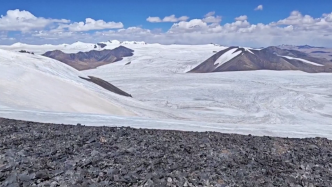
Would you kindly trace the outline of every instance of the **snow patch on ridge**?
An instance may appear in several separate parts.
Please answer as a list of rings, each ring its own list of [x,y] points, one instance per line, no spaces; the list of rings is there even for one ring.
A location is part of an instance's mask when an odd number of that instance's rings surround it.
[[[241,51],[234,52],[239,49],[237,48],[233,48],[229,50],[223,54],[215,61],[214,65],[218,65],[216,66],[218,67],[234,58],[243,52]]]
[[[317,66],[324,66],[324,65],[309,61],[304,59],[298,58],[287,56],[281,56],[288,59],[298,60],[303,62],[309,64]]]
[[[249,49],[253,49],[252,48],[244,47],[240,47],[242,48],[246,51],[251,52],[249,53],[255,54]]]

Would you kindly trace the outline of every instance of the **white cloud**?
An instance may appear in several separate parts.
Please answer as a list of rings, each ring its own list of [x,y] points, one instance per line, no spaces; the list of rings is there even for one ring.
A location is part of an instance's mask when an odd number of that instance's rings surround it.
[[[247,16],[243,15],[235,18],[235,21],[223,24],[220,22],[209,22],[204,19],[212,16],[217,17],[214,12],[210,12],[202,18],[197,19],[185,20],[174,23],[168,30],[164,31],[160,29],[147,29],[140,27],[132,27],[116,29],[105,29],[93,32],[78,32],[74,29],[68,29],[58,28],[51,30],[39,30],[31,34],[27,33],[19,37],[19,42],[36,43],[69,43],[77,41],[92,42],[106,41],[112,39],[145,41],[149,43],[155,43],[170,44],[174,43],[183,44],[189,44],[220,43],[224,45],[234,45],[260,47],[272,45],[287,44],[300,45],[305,44],[321,46],[328,46],[332,47],[332,17],[332,13],[324,14],[320,17],[313,17],[309,15],[303,15],[297,11],[292,11],[288,17],[265,24],[261,23],[253,24],[249,22]],[[68,27],[68,23],[62,23],[61,27]]]
[[[0,40],[4,41],[8,41],[15,40],[15,38],[9,37],[8,38],[7,32],[3,31],[0,31]]]
[[[309,15],[303,15],[298,11],[292,11],[289,17],[286,18],[270,24],[270,25],[275,26],[279,26],[277,25],[284,26],[293,26],[293,29],[299,31],[311,31],[309,30],[321,31],[321,33],[328,32],[332,31],[332,20],[330,20],[332,17],[332,13],[330,14],[323,14],[323,16],[319,18],[314,18]]]
[[[220,23],[222,21],[222,17],[220,16],[215,16],[215,12],[213,11],[214,12],[210,12],[205,15],[203,19],[204,22],[207,23]]]
[[[289,17],[285,19],[281,20],[280,20],[276,23],[279,25],[297,25],[306,23],[310,23],[309,24],[314,22],[313,18],[311,16],[305,15],[307,16],[302,16],[302,14],[298,11],[292,11]]]
[[[203,21],[206,23],[220,23],[222,21],[222,17],[220,16],[211,16],[203,18]]]
[[[175,15],[170,15],[172,16],[168,16],[163,19],[163,22],[172,22],[185,21],[189,19],[190,18],[186,16],[182,16],[178,18],[175,17]]]
[[[203,19],[203,21],[207,23],[220,23],[222,21],[222,17],[220,16],[210,16]]]
[[[158,17],[149,17],[145,20],[152,23],[167,22],[174,22],[185,21],[189,19],[189,17],[187,16],[182,16],[178,18],[174,15],[169,15],[171,16],[167,16],[162,19]]]
[[[332,22],[332,12],[329,14],[323,14],[324,19],[328,22]]]
[[[255,11],[259,10],[263,10],[263,5],[259,5],[253,10],[257,10]]]
[[[127,34],[137,34],[148,33],[152,32],[150,30],[141,28],[142,27],[129,27],[126,29],[120,29],[117,31],[118,33]]]
[[[43,39],[50,40],[65,39],[63,38],[75,37],[77,34],[74,32],[67,31],[63,31],[57,32],[53,30],[49,31],[36,31],[36,32],[32,34],[32,36],[37,37]]]
[[[3,31],[0,31],[0,37],[6,37],[7,36],[7,32]]]
[[[200,19],[193,19],[187,22],[185,21],[182,21],[178,23],[173,24],[171,28],[170,28],[168,32],[170,33],[174,33],[178,32],[181,33],[197,31],[202,31],[207,29],[208,27],[207,23]]]
[[[103,20],[95,20],[91,18],[86,18],[85,23],[83,22],[76,22],[66,25],[61,25],[60,28],[68,28],[69,31],[73,31],[77,32],[84,31],[96,30],[111,29],[116,29],[123,28],[123,24],[120,22],[106,22]]]
[[[18,9],[14,10],[8,10],[6,15],[1,15],[0,22],[0,30],[7,31],[20,31],[25,32],[30,31],[36,29],[42,29],[49,25],[53,24],[54,23],[68,23],[69,21],[70,20],[62,19],[48,19],[41,17],[37,17],[30,13],[30,12],[23,10],[21,11]]]
[[[241,15],[241,16],[235,18],[236,21],[243,21],[248,19],[249,18],[245,15]]]
[[[234,22],[228,23],[222,25],[219,23],[209,23],[204,21],[205,17],[215,16],[215,12],[210,12],[202,19],[194,19],[187,21],[182,21],[178,23],[174,23],[170,29],[166,32],[156,34],[144,32],[144,38],[142,33],[141,41],[143,38],[148,42],[173,43],[196,44],[215,42],[220,42],[225,45],[260,46],[276,45],[289,43],[296,45],[309,44],[321,46],[332,46],[332,37],[330,33],[332,32],[332,22],[328,22],[332,16],[332,14],[324,14],[321,18],[316,18],[306,15],[303,16],[300,12],[295,11],[290,14],[290,17],[268,24],[264,24],[260,23],[256,24],[252,24],[247,21],[248,17],[244,15],[237,17]],[[136,34],[136,38],[140,38]],[[130,40],[128,37],[126,40]]]
[[[15,41],[16,39],[12,37],[8,38],[4,38],[0,37],[0,40],[3,41],[7,43],[7,42],[11,42],[11,43]]]
[[[236,21],[232,23],[226,23],[223,27],[226,32],[239,32],[239,31],[243,32],[243,29],[241,30],[239,29],[243,28],[249,28],[251,26],[249,22],[245,20],[243,21]]]
[[[188,21],[184,21],[177,23],[173,24],[172,26],[168,31],[168,33],[189,33],[193,32],[210,33],[216,33],[220,32],[235,31],[246,26],[251,25],[246,21],[247,17],[245,16],[240,16],[236,22],[232,23],[226,23],[224,26],[220,25],[221,20],[221,16],[215,16],[215,12],[210,12],[202,19],[193,19]]]
[[[213,16],[215,15],[215,11],[210,11],[212,12],[208,12],[204,17],[208,17]]]
[[[149,17],[145,20],[152,23],[156,23],[161,22],[163,21],[158,17]]]
[[[81,31],[99,30],[106,29],[114,29],[123,28],[123,24],[120,22],[106,22],[102,20],[95,20],[91,18],[86,18],[85,22],[78,22],[70,23],[70,20],[62,19],[49,19],[41,17],[37,17],[28,11],[23,10],[21,11],[17,9],[15,10],[8,10],[6,15],[1,15],[0,22],[0,31],[19,31],[26,32],[44,30],[48,27],[48,29],[53,28],[57,28],[52,31],[61,32],[65,29],[67,29],[70,31],[80,32]]]

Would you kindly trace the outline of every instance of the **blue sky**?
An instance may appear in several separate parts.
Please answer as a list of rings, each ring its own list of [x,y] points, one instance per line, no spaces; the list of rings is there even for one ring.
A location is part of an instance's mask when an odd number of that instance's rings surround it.
[[[166,0],[162,0],[158,1],[154,0],[124,0],[120,1],[110,0],[59,0],[55,1],[35,0],[25,1],[27,0],[17,0],[13,1],[5,0],[1,2],[0,11],[1,15],[6,16],[8,10],[13,10],[17,9],[27,11],[37,18],[56,19],[65,19],[72,23],[85,21],[86,17],[95,20],[102,20],[107,23],[110,22],[123,23],[123,30],[132,27],[139,28],[152,31],[161,29],[165,33],[171,29],[174,24],[183,21],[189,22],[193,19],[203,19],[206,14],[210,12],[216,12],[213,16],[222,18],[219,25],[223,26],[228,23],[233,23],[236,17],[243,15],[247,17],[246,21],[250,23],[247,27],[261,23],[265,25],[285,19],[289,16],[292,11],[296,11],[300,12],[302,16],[308,15],[314,19],[321,18],[324,13],[328,14],[332,12],[332,4],[331,0],[307,0],[303,1],[297,0],[283,0],[279,1],[265,0],[194,0]],[[49,24],[43,28],[36,28],[25,30],[23,35],[19,29],[1,29],[1,19],[0,22],[0,32],[2,32],[2,38],[7,37],[13,41],[5,41],[5,39],[0,40],[0,43],[9,43],[17,41],[27,41],[29,37],[31,41],[33,40],[29,34],[33,32],[46,32],[56,27],[56,23]],[[179,21],[160,23],[152,23],[147,21],[147,17],[158,17],[163,18],[172,15],[176,17],[186,16],[188,19]],[[100,31],[104,32],[109,30],[120,29],[118,28],[105,28],[99,29],[85,30],[86,33],[93,34]],[[263,10],[253,10],[259,5],[263,5]],[[36,42],[42,43],[41,37],[35,38]],[[284,25],[279,25],[279,27],[291,26],[289,23]],[[178,39],[180,43],[187,43],[181,39]],[[204,43],[201,40],[196,43]],[[65,39],[58,41],[65,42]],[[48,41],[53,43],[56,41]],[[147,39],[143,37],[140,39]]]
[[[178,16],[186,15],[191,18],[202,18],[207,12],[214,11],[223,17],[223,22],[229,22],[234,20],[234,18],[244,14],[249,17],[251,23],[267,23],[281,19],[288,16],[291,11],[297,10],[304,14],[308,14],[314,17],[319,17],[323,13],[328,13],[332,11],[332,4],[331,0],[307,0],[303,1],[297,0],[282,0],[278,1],[268,0],[184,0],[144,0],[140,1],[136,0],[125,0],[121,1],[117,0],[59,0],[55,1],[33,0],[28,1],[24,0],[17,0],[13,1],[7,0],[1,1],[0,12],[1,15],[5,14],[7,10],[14,9],[27,10],[31,12],[36,16],[61,19],[62,18],[69,19],[73,21],[81,21],[88,17],[96,19],[102,19],[106,21],[119,21],[123,23],[127,26],[142,26],[151,29],[158,27],[165,29],[169,28],[170,23],[162,24],[155,25],[145,21],[148,16],[158,16],[162,17],[174,14]],[[264,12],[254,11],[254,8],[261,4],[264,6]]]

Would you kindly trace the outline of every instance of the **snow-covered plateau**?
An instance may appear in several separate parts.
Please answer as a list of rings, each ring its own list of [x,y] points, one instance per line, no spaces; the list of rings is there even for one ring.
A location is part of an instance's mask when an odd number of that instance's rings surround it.
[[[326,73],[313,74],[297,71],[248,71],[209,73],[186,73],[211,56],[216,51],[224,50],[226,47],[211,44],[205,45],[172,45],[146,44],[142,42],[123,42],[109,41],[104,49],[112,49],[121,45],[134,50],[134,56],[125,58],[121,61],[80,72],[58,61],[47,58],[40,55],[48,51],[57,49],[67,53],[93,50],[103,50],[92,44],[78,42],[68,45],[39,45],[15,44],[11,46],[0,46],[0,77],[0,117],[43,122],[95,125],[122,126],[130,126],[138,128],[148,128],[203,131],[220,131],[218,132],[291,137],[313,137],[320,136],[332,139],[332,74]],[[127,98],[109,92],[91,83],[81,79],[77,76],[90,76],[98,77],[110,82],[133,96],[133,98]],[[18,53],[19,49],[35,52],[35,55]],[[234,56],[230,55],[225,59],[220,59],[219,65]]]

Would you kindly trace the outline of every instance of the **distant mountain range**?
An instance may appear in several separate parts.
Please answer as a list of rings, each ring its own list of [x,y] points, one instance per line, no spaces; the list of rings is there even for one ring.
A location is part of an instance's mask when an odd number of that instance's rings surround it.
[[[280,48],[285,48],[290,49],[288,48],[296,49],[294,48],[299,49],[311,49],[315,48],[316,49],[326,49],[325,47],[321,47],[306,45],[301,45],[297,46],[293,45],[287,45],[283,44],[283,45],[276,46]]]
[[[63,52],[59,50],[50,51],[43,54],[43,56],[44,56],[58,60],[68,65],[73,67],[78,70],[84,70],[96,68],[96,67],[111,63],[122,60],[124,56],[125,57],[132,56],[134,51],[131,49],[121,46],[111,50],[107,49],[99,51],[97,50],[92,50],[88,52],[81,52],[68,54]]]
[[[292,45],[283,45],[257,49],[242,47],[226,47],[211,43],[205,47],[217,47],[212,49],[214,55],[194,68],[190,65],[189,72],[195,72],[204,73],[208,72],[231,71],[264,70],[297,70],[311,73],[326,72],[331,72],[332,53],[332,49],[307,45],[296,46]],[[93,43],[76,42],[72,44],[48,45],[50,44],[40,45],[32,45],[17,43],[10,46],[0,46],[2,48],[14,51],[28,51],[58,60],[79,70],[83,70],[92,69],[107,64],[122,60],[124,57],[128,57],[134,55],[134,51],[129,48],[137,49],[146,48],[163,46],[160,44],[148,44],[144,42],[134,41],[126,41],[110,40],[105,42]]]
[[[290,45],[279,45],[281,46],[276,46],[282,49],[295,50],[296,50],[309,54],[314,57],[320,58],[324,58],[329,60],[332,61],[332,50],[331,48],[319,47],[307,45],[298,46]]]
[[[332,62],[324,58],[320,58],[314,57],[306,53],[294,50],[283,49],[276,47],[269,47],[261,49],[254,49],[242,47],[230,47],[225,49],[218,52],[208,59],[200,64],[196,67],[189,71],[189,73],[204,73],[213,72],[236,71],[261,70],[297,70],[306,72],[311,73],[328,72],[332,72]]]

